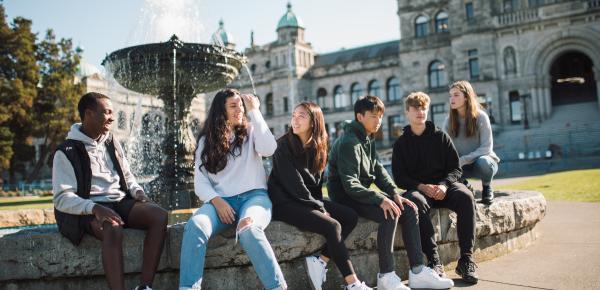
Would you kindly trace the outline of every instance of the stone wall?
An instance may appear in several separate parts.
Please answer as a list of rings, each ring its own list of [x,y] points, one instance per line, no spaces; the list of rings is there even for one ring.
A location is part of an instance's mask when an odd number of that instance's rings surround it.
[[[101,263],[99,242],[87,235],[79,247],[74,247],[54,229],[35,230],[26,230],[11,234],[0,235],[0,290],[11,289],[106,289]],[[492,206],[477,205],[477,236],[475,258],[480,261],[506,254],[513,250],[529,246],[536,238],[536,224],[545,216],[546,202],[542,194],[535,192],[501,192]],[[241,247],[234,243],[233,230],[211,238],[207,255],[204,289],[261,289],[260,283]],[[295,228],[280,222],[272,222],[266,231],[291,289],[308,289],[308,280],[303,265],[303,256],[316,252],[323,243],[323,238],[314,234],[299,231]],[[376,224],[362,219],[346,242],[359,277],[371,285],[375,285],[378,261],[376,251]],[[155,283],[155,289],[177,289],[181,237],[183,233],[183,224],[169,226],[167,241]],[[458,258],[458,244],[456,234],[456,215],[448,210],[435,210],[432,214],[443,262],[449,264]],[[127,275],[126,286],[131,289],[135,286],[140,268],[144,232],[137,230],[126,230],[124,242],[124,262]],[[408,263],[399,230],[395,243],[397,272],[406,279]],[[342,277],[331,262],[325,289],[337,289],[342,282]]]

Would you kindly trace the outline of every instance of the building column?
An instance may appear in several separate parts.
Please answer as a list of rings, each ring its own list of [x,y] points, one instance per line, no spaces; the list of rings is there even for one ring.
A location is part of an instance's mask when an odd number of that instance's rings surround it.
[[[541,116],[542,116],[540,108],[540,89],[536,87],[534,89],[533,87],[531,94],[532,106],[531,110],[532,114],[532,120],[534,119],[541,123]]]
[[[597,102],[597,103],[599,110],[600,108],[600,68],[596,68],[595,70],[594,68],[594,77],[596,81]]]

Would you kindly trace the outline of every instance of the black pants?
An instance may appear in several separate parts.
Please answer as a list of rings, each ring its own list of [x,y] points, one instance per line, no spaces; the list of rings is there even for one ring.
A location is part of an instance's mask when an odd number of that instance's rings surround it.
[[[357,214],[350,208],[339,204],[324,200],[324,207],[330,215],[329,217],[322,212],[296,202],[291,202],[277,205],[273,207],[273,218],[285,222],[302,230],[316,233],[326,237],[326,243],[323,247],[321,253],[324,256],[332,259],[344,277],[355,273],[346,247],[344,241],[356,226],[358,218]]]
[[[453,183],[447,190],[444,200],[435,200],[417,191],[406,192],[404,196],[415,203],[418,207],[420,216],[419,225],[421,237],[421,243],[423,247],[423,251],[429,260],[435,259],[439,259],[439,254],[437,250],[437,245],[434,236],[434,226],[429,216],[430,208],[447,208],[453,211],[457,214],[457,231],[461,256],[472,256],[475,237],[475,204],[473,196],[464,184],[460,183]]]
[[[373,221],[379,224],[377,238],[377,243],[380,273],[388,273],[394,271],[395,265],[393,254],[393,245],[396,228],[399,220],[401,225],[403,241],[408,257],[411,268],[412,267],[424,264],[422,254],[420,236],[418,225],[418,215],[412,207],[405,205],[400,217],[386,219],[383,211],[379,206],[368,204],[360,203],[350,198],[343,198],[336,201],[353,208],[360,216]]]

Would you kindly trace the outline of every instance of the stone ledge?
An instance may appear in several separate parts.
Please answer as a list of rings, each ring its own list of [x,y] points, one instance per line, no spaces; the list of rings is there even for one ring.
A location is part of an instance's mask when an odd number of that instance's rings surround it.
[[[54,229],[33,229],[0,236],[0,284],[23,285],[17,289],[34,289],[24,285],[37,285],[36,279],[62,281],[67,283],[88,279],[102,279],[103,272],[101,263],[99,242],[90,236],[86,236],[79,247],[74,247]],[[511,245],[509,237],[514,236],[518,239],[526,239],[528,244],[536,238],[533,232],[535,225],[545,216],[546,202],[541,193],[524,191],[500,192],[495,202],[490,206],[477,205],[477,246],[479,250],[485,244],[485,257],[490,258],[505,254],[516,246]],[[299,280],[306,279],[302,268],[301,257],[317,251],[325,240],[317,235],[299,231],[295,228],[280,222],[272,222],[266,230],[267,236],[288,279]],[[256,278],[242,249],[231,239],[234,231],[228,231],[223,234],[214,237],[210,240],[206,264],[207,277],[204,282],[210,285],[223,285],[219,278],[211,275],[212,272],[224,273],[235,273],[238,277],[248,276]],[[377,270],[376,246],[376,224],[362,219],[346,242],[352,256],[359,260],[353,262],[360,272]],[[449,262],[456,258],[457,245],[456,230],[456,215],[448,210],[433,210],[432,215],[436,229],[436,238],[439,242],[444,261]],[[166,247],[159,266],[160,276],[176,277],[179,266],[180,243],[183,232],[183,224],[177,224],[169,227]],[[124,260],[125,272],[133,276],[140,271],[142,244],[144,233],[138,230],[126,230],[124,242]],[[406,259],[399,230],[394,248],[399,249],[397,267],[405,267]],[[169,283],[176,285],[177,279]],[[290,285],[307,285],[303,284],[290,283]]]
[[[0,210],[0,227],[15,227],[32,225],[51,224],[56,224],[53,209],[22,209],[20,210]]]

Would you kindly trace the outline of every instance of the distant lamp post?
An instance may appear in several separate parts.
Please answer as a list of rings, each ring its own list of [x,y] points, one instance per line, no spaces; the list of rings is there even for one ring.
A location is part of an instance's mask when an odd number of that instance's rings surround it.
[[[528,112],[528,105],[527,107],[528,101],[531,97],[531,95],[529,94],[524,94],[519,97],[522,99],[523,105],[523,121],[524,129],[529,129]]]

